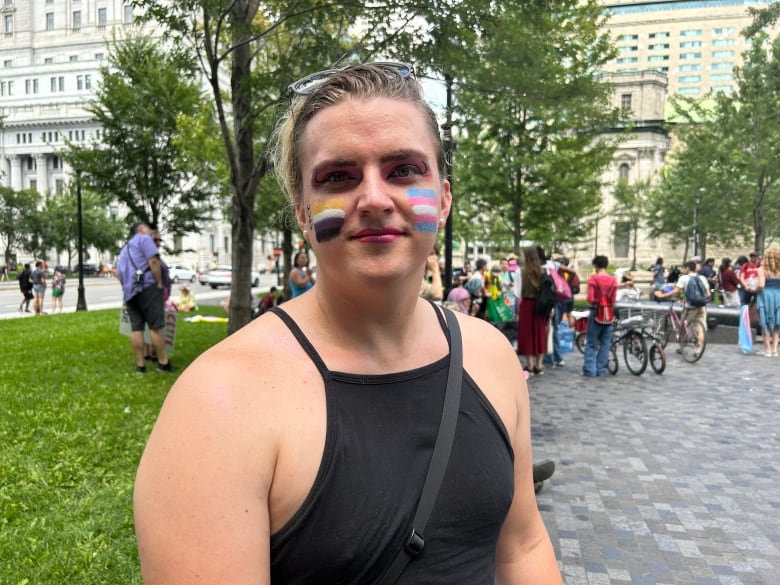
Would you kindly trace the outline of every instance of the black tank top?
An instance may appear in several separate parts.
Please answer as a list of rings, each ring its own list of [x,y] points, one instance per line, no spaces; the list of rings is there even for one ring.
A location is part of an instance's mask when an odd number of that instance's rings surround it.
[[[327,412],[327,427],[323,457],[311,491],[290,521],[271,537],[271,585],[369,585],[376,582],[389,567],[411,531],[411,524],[431,456],[441,417],[448,370],[449,356],[410,371],[381,375],[359,375],[330,371],[294,321],[282,309],[272,309],[285,323],[320,371],[324,381]],[[494,585],[496,541],[513,497],[513,454],[506,430],[493,407],[465,371],[455,438],[446,474],[425,534],[425,547],[420,556],[412,560],[396,584],[400,585]],[[449,336],[443,316],[436,310],[442,330]]]

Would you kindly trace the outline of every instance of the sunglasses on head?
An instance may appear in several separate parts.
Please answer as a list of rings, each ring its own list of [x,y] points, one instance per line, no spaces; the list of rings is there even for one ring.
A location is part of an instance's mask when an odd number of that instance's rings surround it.
[[[326,80],[336,73],[342,71],[348,67],[341,68],[333,68],[310,74],[293,83],[288,86],[288,92],[294,95],[305,96],[309,95]],[[384,70],[389,74],[395,74],[402,78],[414,77],[415,73],[412,65],[399,62],[376,62],[367,64]]]

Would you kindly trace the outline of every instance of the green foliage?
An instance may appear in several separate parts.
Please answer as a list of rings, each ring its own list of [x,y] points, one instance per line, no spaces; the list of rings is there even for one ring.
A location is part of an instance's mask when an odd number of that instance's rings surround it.
[[[0,510],[0,583],[77,583],[85,585],[141,584],[132,517],[132,492],[136,468],[149,433],[166,394],[177,374],[136,374],[128,338],[118,333],[119,310],[108,310],[4,321],[3,326],[3,358],[0,362],[0,417],[3,421],[0,432],[4,455],[0,458]],[[189,324],[179,319],[174,360],[180,371],[200,354],[226,336],[224,324]],[[213,307],[213,315],[222,311]]]
[[[37,191],[31,190],[24,190],[18,191],[6,186],[0,186],[0,240],[4,245],[4,263],[9,262],[10,254],[25,244],[25,240],[30,233],[29,219],[34,214],[41,197]]]
[[[537,4],[514,3],[497,7],[491,19],[487,19],[477,48],[478,56],[461,72],[457,92],[458,105],[459,149],[456,155],[460,189],[478,200],[483,211],[499,219],[490,224],[482,239],[500,239],[503,246],[507,233],[511,235],[515,251],[522,240],[532,239],[551,248],[578,241],[591,229],[591,219],[601,200],[601,171],[610,160],[615,146],[596,139],[604,129],[615,126],[619,114],[609,106],[610,87],[594,78],[593,72],[601,68],[615,53],[607,34],[600,32],[603,17],[598,2],[559,1]]]
[[[131,36],[122,40],[114,40],[107,64],[101,68],[101,81],[94,100],[88,108],[102,128],[100,138],[89,145],[70,144],[63,155],[77,171],[81,171],[85,184],[108,201],[118,200],[128,207],[132,218],[157,223],[163,231],[177,235],[197,231],[202,221],[210,219],[213,210],[213,198],[220,191],[214,184],[216,174],[204,172],[197,158],[184,156],[180,139],[182,119],[197,119],[205,126],[209,116],[201,116],[201,110],[209,111],[201,96],[192,58],[181,51],[165,47],[145,36]]]

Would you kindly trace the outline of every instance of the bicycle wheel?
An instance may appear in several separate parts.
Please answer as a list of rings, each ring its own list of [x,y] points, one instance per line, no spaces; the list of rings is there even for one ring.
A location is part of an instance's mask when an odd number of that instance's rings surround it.
[[[683,359],[690,363],[694,363],[700,359],[704,352],[706,345],[705,332],[703,326],[697,320],[689,323],[684,323],[680,338],[680,348]]]
[[[657,374],[662,374],[665,369],[666,365],[665,351],[662,345],[656,341],[654,341],[649,350],[649,362],[653,371]]]
[[[648,353],[645,340],[642,334],[637,331],[630,331],[627,335],[623,343],[624,360],[629,371],[636,376],[640,375],[645,371],[648,361]]]
[[[608,358],[607,367],[607,371],[612,375],[616,375],[618,371],[619,367],[616,349],[615,346],[611,346]]]
[[[575,343],[577,348],[581,354],[584,354],[585,344],[586,346],[587,337],[586,332],[578,332],[575,339]]]
[[[662,321],[658,331],[659,336],[661,340],[661,345],[664,349],[670,340],[674,337],[675,332],[674,330],[674,326],[670,317],[667,314]]]

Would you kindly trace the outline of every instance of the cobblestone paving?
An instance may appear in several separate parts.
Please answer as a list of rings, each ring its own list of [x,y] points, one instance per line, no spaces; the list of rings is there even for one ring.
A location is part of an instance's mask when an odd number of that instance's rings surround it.
[[[532,406],[532,430],[535,460],[554,459],[558,468],[537,498],[567,585],[780,585],[780,359],[741,354],[736,345],[709,345],[699,364],[685,364],[670,344],[666,372],[659,376],[649,369],[640,377],[629,374],[620,354],[619,374],[602,378],[581,377],[582,357],[578,352],[567,354],[565,367],[547,368],[544,374],[528,380]]]

